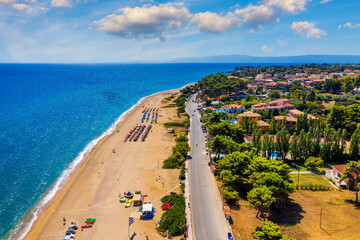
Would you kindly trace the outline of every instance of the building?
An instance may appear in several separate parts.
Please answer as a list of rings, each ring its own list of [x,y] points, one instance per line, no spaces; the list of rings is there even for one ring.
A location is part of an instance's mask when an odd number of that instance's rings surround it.
[[[270,83],[265,83],[263,87],[263,88],[265,91],[270,90],[278,89],[277,88],[277,83],[273,82],[268,82]]]
[[[259,104],[255,104],[251,106],[251,111],[253,112],[259,110],[265,110],[265,107],[268,105],[265,103],[257,103]]]
[[[298,118],[293,117],[289,116],[291,117],[285,116],[276,116],[274,117],[275,121],[280,122],[280,124],[282,124],[284,119],[285,119],[286,123],[287,126],[290,127],[294,127],[296,125],[297,119]]]
[[[333,180],[334,181],[336,186],[341,187],[346,187],[347,183],[344,181],[339,182],[340,177],[341,179],[342,174],[344,171],[346,167],[345,163],[344,165],[332,165],[332,170],[326,171],[326,177]]]
[[[273,110],[277,109],[280,111],[278,112],[283,111],[287,109],[294,109],[295,106],[289,103],[288,99],[280,99],[272,101],[271,101],[265,104],[267,104],[265,110],[269,111],[273,111]]]
[[[222,112],[224,112],[228,114],[232,114],[238,112],[236,111],[240,111],[241,113],[245,112],[245,107],[241,105],[235,104],[228,104],[230,105],[225,105],[220,108],[224,111]]]
[[[281,81],[282,82],[278,82],[278,88],[283,90],[286,91],[290,91],[291,87],[292,87],[292,83]]]
[[[260,114],[252,112],[245,112],[243,113],[238,115],[238,122],[241,123],[245,118],[249,121],[254,120],[261,120],[262,116]]]
[[[265,130],[263,129],[268,129],[270,126],[267,122],[260,120],[258,122],[257,120],[257,125],[260,129]]]
[[[300,115],[304,115],[305,113],[301,111],[296,109],[291,109],[293,110],[289,110],[289,116],[292,117],[296,118]],[[307,117],[308,119],[312,119],[315,120],[316,118],[315,116],[308,114]]]
[[[249,122],[255,120],[257,122],[257,126],[261,129],[268,129],[270,125],[266,122],[261,120],[262,116],[260,114],[252,112],[245,112],[243,113],[238,115],[238,124],[241,124],[245,119]]]

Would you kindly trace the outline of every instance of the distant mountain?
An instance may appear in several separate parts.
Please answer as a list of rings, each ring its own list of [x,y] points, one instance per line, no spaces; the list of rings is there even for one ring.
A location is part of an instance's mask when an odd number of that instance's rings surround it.
[[[360,55],[307,55],[291,56],[269,57],[259,57],[244,55],[225,55],[221,56],[196,57],[186,58],[182,58],[172,59],[168,62],[185,63],[268,63],[316,63],[320,64],[323,63],[336,64],[334,63],[344,64],[348,63],[351,64],[360,64]]]

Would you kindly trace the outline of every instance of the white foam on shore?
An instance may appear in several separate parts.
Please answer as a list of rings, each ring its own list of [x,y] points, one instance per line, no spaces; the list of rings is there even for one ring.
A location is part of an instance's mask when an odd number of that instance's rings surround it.
[[[24,220],[18,223],[10,235],[8,239],[11,240],[21,240],[26,237],[32,226],[38,217],[39,213],[46,204],[51,200],[52,200],[60,188],[63,184],[71,175],[78,165],[82,163],[83,161],[90,153],[100,140],[109,135],[115,130],[117,125],[124,120],[125,116],[141,103],[144,99],[153,96],[162,92],[176,90],[174,89],[162,91],[146,96],[142,98],[135,104],[130,108],[120,115],[110,126],[105,132],[88,143],[82,151],[78,155],[69,165],[67,169],[63,171],[63,172],[52,185],[41,200],[35,205],[34,209],[30,214],[31,216],[29,221],[25,223]],[[192,84],[192,83],[176,89],[181,89]],[[15,235],[22,234],[18,237]]]

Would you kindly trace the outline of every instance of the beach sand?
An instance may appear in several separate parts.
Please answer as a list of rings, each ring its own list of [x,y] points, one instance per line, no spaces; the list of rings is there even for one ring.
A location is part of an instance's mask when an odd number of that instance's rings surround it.
[[[175,138],[161,123],[177,119],[176,108],[160,108],[158,123],[154,124],[145,142],[140,141],[134,142],[124,142],[125,137],[136,124],[141,122],[143,107],[160,107],[165,104],[161,102],[172,93],[178,93],[178,90],[171,90],[147,97],[135,108],[130,112],[118,126],[119,132],[115,131],[110,135],[101,140],[73,175],[71,179],[56,196],[41,214],[30,230],[25,239],[48,240],[61,239],[70,223],[72,218],[79,227],[83,225],[86,218],[97,218],[93,228],[81,230],[77,230],[76,239],[99,239],[103,240],[120,239],[129,239],[128,230],[129,216],[136,216],[135,221],[130,228],[130,235],[136,234],[133,239],[163,239],[155,230],[156,223],[160,220],[162,212],[159,201],[161,197],[171,191],[180,192],[179,182],[178,178],[180,170],[176,169],[162,169],[163,161],[171,155],[171,149],[175,142]],[[123,203],[119,202],[119,192],[122,196],[125,191],[134,192],[140,190],[147,195],[144,202],[153,202],[156,209],[154,220],[140,221],[138,207],[125,208]],[[63,218],[66,218],[66,226],[63,225]],[[116,153],[111,152],[116,148]]]

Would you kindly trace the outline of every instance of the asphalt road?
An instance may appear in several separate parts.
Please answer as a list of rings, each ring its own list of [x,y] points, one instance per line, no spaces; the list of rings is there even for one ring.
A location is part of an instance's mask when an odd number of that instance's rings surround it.
[[[218,191],[208,164],[210,158],[206,155],[205,140],[205,136],[201,129],[200,114],[196,110],[199,105],[191,100],[195,100],[195,96],[192,95],[186,107],[187,112],[190,116],[191,123],[190,134],[191,153],[190,168],[190,187],[191,205],[194,235],[196,240],[228,240],[227,236],[228,228],[225,217],[222,211],[221,203],[218,195]]]

